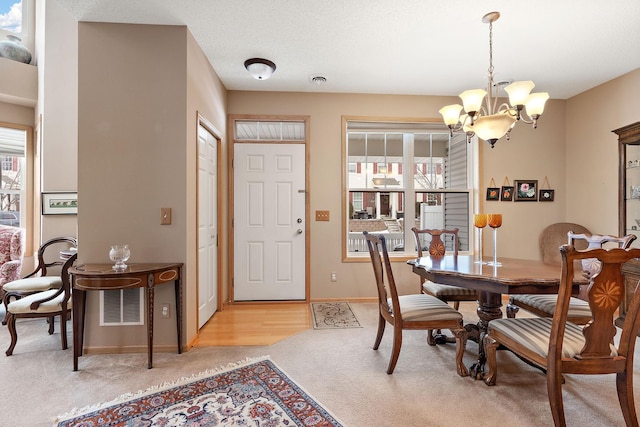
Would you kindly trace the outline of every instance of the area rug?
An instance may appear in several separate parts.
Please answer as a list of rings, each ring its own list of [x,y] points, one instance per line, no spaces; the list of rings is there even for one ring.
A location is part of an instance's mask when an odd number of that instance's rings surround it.
[[[352,310],[348,302],[315,302],[311,304],[314,329],[358,328],[362,327]]]
[[[140,426],[252,426],[268,427],[283,426],[343,426],[339,421],[265,356],[258,359],[249,359],[226,367],[208,371],[167,384],[123,396],[113,401],[75,410],[56,419],[55,427]]]

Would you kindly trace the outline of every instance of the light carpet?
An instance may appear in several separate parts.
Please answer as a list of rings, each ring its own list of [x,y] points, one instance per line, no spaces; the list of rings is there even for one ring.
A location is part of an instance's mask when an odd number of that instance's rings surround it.
[[[341,423],[270,360],[266,357],[250,359],[221,368],[204,372],[175,382],[124,395],[112,401],[69,412],[56,420],[56,427],[81,426],[217,426],[309,426],[340,427]]]
[[[329,329],[352,328],[358,328],[362,327],[348,302],[315,302],[311,304],[314,329]]]

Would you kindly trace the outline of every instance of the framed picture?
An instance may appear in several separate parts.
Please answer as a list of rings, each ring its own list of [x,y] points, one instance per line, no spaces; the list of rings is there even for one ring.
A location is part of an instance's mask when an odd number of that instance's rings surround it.
[[[512,201],[513,199],[514,186],[502,186],[501,197],[501,201]]]
[[[539,201],[543,202],[544,201],[553,201],[554,199],[554,190],[552,189],[541,189],[539,192]]]
[[[538,201],[538,187],[538,180],[515,180],[514,183],[515,188],[514,193],[514,201]]]
[[[55,193],[42,193],[42,215],[48,215],[78,214],[77,193],[65,192],[57,192]]]
[[[500,200],[500,188],[494,187],[488,187],[487,190],[486,196],[486,200],[490,201],[491,200]]]

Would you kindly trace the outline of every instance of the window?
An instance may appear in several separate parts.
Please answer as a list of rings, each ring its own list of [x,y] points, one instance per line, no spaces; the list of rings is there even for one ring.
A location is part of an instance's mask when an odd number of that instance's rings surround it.
[[[0,214],[0,224],[15,226],[24,226],[25,222],[26,209],[22,205],[22,201],[27,200],[26,187],[26,179],[27,139],[28,133],[26,129],[22,129],[6,127],[0,127],[0,154],[2,161],[2,167],[0,170]]]
[[[389,251],[402,256],[415,255],[416,251],[413,234],[410,228],[459,228],[459,251],[469,251],[473,245],[470,221],[473,197],[473,144],[468,144],[464,135],[451,136],[446,126],[436,123],[424,122],[416,123],[363,121],[356,119],[343,118],[344,136],[345,204],[345,222],[343,244],[343,258],[364,256],[368,253],[362,231],[384,233]]]
[[[22,11],[23,8],[22,1],[16,0],[13,1],[9,0],[0,1],[0,29],[17,34],[21,34],[23,26]]]

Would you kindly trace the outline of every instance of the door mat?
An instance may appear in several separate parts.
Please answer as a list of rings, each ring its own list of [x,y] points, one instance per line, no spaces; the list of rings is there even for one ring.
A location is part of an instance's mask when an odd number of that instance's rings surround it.
[[[314,329],[331,329],[354,328],[358,328],[362,327],[360,323],[351,308],[348,302],[316,302],[311,304],[311,309]]]

